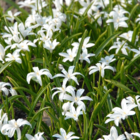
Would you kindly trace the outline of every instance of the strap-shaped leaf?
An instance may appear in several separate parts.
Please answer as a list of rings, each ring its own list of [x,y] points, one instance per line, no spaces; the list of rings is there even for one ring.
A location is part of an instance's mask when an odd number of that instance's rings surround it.
[[[10,65],[15,61],[10,61],[6,63],[0,68],[0,74]]]
[[[76,66],[77,61],[78,62],[82,48],[83,43],[85,38],[87,34],[87,30],[86,29],[83,35],[80,43],[79,46],[76,58],[75,57],[73,65]]]
[[[32,105],[31,109],[30,110],[29,117],[31,117],[31,113],[32,114],[35,107],[39,99],[46,89],[47,89],[48,85],[46,86],[37,93],[37,96],[33,104]]]
[[[118,36],[121,32],[118,32],[113,34],[105,40],[98,48],[95,52],[95,57],[97,57],[100,53],[110,42],[111,41]]]
[[[120,88],[125,91],[129,91],[132,92],[132,90],[131,90],[123,84],[119,82],[118,81],[105,79],[105,81],[114,85],[118,87],[119,88]]]

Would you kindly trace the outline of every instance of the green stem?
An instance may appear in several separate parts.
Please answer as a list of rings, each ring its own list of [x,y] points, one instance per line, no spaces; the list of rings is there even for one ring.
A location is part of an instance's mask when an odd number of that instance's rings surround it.
[[[83,136],[83,133],[82,128],[80,124],[80,123],[79,119],[77,122],[82,136]]]
[[[9,115],[9,107],[8,98],[6,94],[6,110],[8,118],[8,120],[10,116]]]

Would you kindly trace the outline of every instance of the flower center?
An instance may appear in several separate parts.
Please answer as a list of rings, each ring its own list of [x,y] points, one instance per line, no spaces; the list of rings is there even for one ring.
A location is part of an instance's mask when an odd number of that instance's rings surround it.
[[[18,127],[17,122],[15,122],[15,127]]]
[[[76,96],[75,99],[76,103],[78,100],[78,98]]]
[[[70,78],[70,74],[67,74],[67,77]]]
[[[39,72],[36,72],[37,75],[39,75]]]
[[[15,59],[15,58],[12,54],[12,58]]]
[[[76,118],[76,114],[72,115]]]
[[[70,54],[70,58],[73,58],[72,54],[71,56]]]
[[[126,112],[123,112],[124,115],[126,115]]]
[[[100,65],[99,68],[100,72],[102,68]]]
[[[117,22],[119,22],[119,19],[117,19]]]
[[[62,86],[62,92],[65,92],[65,90]]]

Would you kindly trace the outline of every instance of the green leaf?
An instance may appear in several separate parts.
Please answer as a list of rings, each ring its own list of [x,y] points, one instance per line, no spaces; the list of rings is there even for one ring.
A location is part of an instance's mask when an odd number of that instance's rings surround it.
[[[73,65],[76,66],[76,63],[78,63],[80,55],[82,48],[83,43],[85,38],[87,34],[87,30],[86,29],[83,35],[80,43],[79,46],[77,54],[77,56],[75,57]]]
[[[127,87],[121,83],[117,81],[113,80],[109,80],[105,79],[105,81],[114,85],[118,87],[119,88],[120,88],[125,91],[129,91],[132,92],[132,90],[131,90]]]
[[[140,83],[134,78],[130,75],[126,75],[126,76],[137,90],[138,91],[140,91]]]
[[[6,63],[0,68],[0,75],[8,66],[9,68],[9,64],[10,65],[15,61],[10,61]]]
[[[83,134],[83,138],[84,140],[88,140],[88,119],[84,111],[83,112],[84,123],[84,127],[83,130],[84,128]]]
[[[140,4],[136,4],[131,11],[131,13],[130,13],[128,21],[129,21],[131,17],[132,17],[134,13],[137,9],[139,5]]]
[[[36,105],[39,99],[46,89],[47,89],[48,85],[46,86],[37,93],[37,97],[36,97],[34,102],[31,107],[30,112],[28,116],[31,117],[31,116]]]
[[[107,128],[101,125],[95,124],[93,125],[105,132],[108,133],[110,132]]]
[[[23,98],[23,96],[21,95],[15,95],[8,98],[8,100],[9,103],[12,102],[18,98]],[[0,107],[0,109],[4,108],[6,104],[6,102],[4,102]]]
[[[95,43],[96,46],[100,40],[100,39],[104,38],[103,37],[107,32],[107,30],[105,30],[98,38]]]
[[[132,43],[135,44],[136,39],[138,31],[140,27],[140,23],[134,30],[132,37]]]
[[[31,124],[34,120],[35,122],[36,117],[45,110],[51,107],[45,107],[41,109],[37,112],[35,114],[30,121]]]
[[[39,58],[37,58],[35,59],[30,62],[35,62],[43,64],[43,59]]]
[[[97,57],[104,48],[115,38],[119,36],[118,35],[122,32],[118,32],[113,34],[105,40],[98,48],[95,52],[95,57]],[[95,43],[95,45],[96,45],[96,44]]]
[[[78,33],[76,34],[75,34],[69,37],[67,35],[63,41],[62,40],[61,47],[63,47],[64,46],[66,42],[67,42],[73,38],[75,38],[83,33]]]
[[[134,64],[134,65],[135,66],[135,64],[133,63],[135,63],[135,62],[139,57],[140,59],[140,54],[138,55],[131,60],[127,66],[125,66],[124,70],[125,68],[125,70],[129,68],[129,66],[130,68],[132,64],[133,65]]]
[[[123,56],[127,59],[130,60],[129,64],[124,67],[124,71],[131,67],[132,65],[136,66],[140,71],[140,66],[135,62],[140,56],[140,54],[138,55],[131,60],[130,58],[124,55],[121,56]],[[120,70],[114,78],[115,79],[117,79],[121,72]]]
[[[30,103],[26,96],[25,95],[23,91],[19,91],[19,93],[25,98],[23,98],[26,103],[28,106],[29,107],[30,107]],[[7,77],[12,84],[16,87],[20,87],[19,86],[16,82],[16,81],[12,79],[12,78],[7,76]]]
[[[101,101],[102,102],[98,102],[94,109],[94,111],[92,113],[89,124],[89,137],[93,136],[92,135],[93,125],[93,123],[101,109],[101,108],[106,101],[109,93],[110,91],[109,89],[104,95]]]
[[[90,8],[94,2],[95,0],[94,1],[90,3],[86,9],[83,14],[85,16]]]
[[[19,90],[24,91],[30,94],[31,95],[35,98],[37,95],[37,94],[30,90],[26,88],[22,87],[14,87],[15,90]]]

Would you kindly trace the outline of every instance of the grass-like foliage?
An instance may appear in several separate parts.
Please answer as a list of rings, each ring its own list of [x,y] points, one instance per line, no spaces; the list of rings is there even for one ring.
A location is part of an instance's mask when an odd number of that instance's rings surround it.
[[[12,6],[4,13],[0,6],[0,140],[71,140],[75,139],[86,140],[125,140],[140,139],[140,74],[140,0],[48,0],[27,0],[15,3],[11,0],[4,0]],[[19,12],[13,13],[11,8],[16,8]]]

